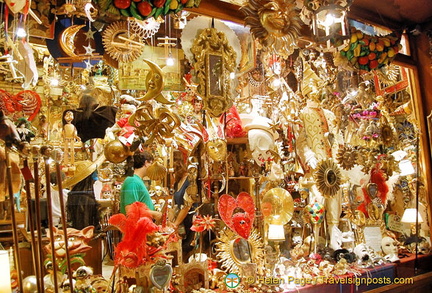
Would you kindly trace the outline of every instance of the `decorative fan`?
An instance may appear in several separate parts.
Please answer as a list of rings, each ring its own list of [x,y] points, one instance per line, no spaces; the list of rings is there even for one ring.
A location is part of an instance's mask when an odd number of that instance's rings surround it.
[[[131,30],[142,39],[146,39],[152,37],[159,30],[160,26],[160,22],[157,21],[152,17],[145,20],[139,20],[135,18],[128,18],[128,23]]]
[[[324,197],[332,197],[337,193],[340,188],[341,180],[341,173],[339,168],[335,162],[331,159],[326,159],[328,160],[321,161],[319,165],[315,174],[315,179],[317,183],[318,190],[322,193]]]
[[[117,21],[108,26],[104,31],[102,39],[106,52],[114,59],[120,62],[131,62],[137,59],[141,55],[144,45],[140,41],[140,37],[136,34],[130,32],[128,26],[128,21]]]

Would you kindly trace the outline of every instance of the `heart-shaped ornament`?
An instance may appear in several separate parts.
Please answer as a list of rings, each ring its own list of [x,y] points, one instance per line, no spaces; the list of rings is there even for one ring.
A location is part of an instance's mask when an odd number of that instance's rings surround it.
[[[368,195],[371,199],[375,199],[378,193],[378,185],[375,183],[368,183],[366,187],[366,191]]]
[[[229,228],[236,232],[240,236],[246,239],[249,238],[252,229],[255,216],[255,205],[253,199],[247,192],[242,192],[235,198],[227,194],[223,194],[219,199],[218,204],[218,210],[221,218]],[[236,213],[236,209],[238,210]]]
[[[152,267],[151,271],[150,272],[150,277],[151,281],[153,284],[155,286],[160,290],[165,288],[168,284],[172,276],[172,267],[168,264],[165,262],[161,263],[158,263]]]

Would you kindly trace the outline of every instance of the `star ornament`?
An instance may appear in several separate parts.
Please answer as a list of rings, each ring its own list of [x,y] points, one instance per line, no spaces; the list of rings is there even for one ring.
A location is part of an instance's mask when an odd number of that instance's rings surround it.
[[[88,43],[88,46],[83,46],[84,50],[85,48],[86,54],[87,55],[93,55],[93,52],[96,50],[92,48],[90,43],[89,45]]]
[[[89,60],[85,60],[84,62],[87,70],[90,70],[92,67],[91,61]]]
[[[215,221],[212,217],[211,215],[201,216],[202,215],[197,215],[194,220],[192,225],[191,230],[197,232],[202,232],[208,230],[212,230],[215,226],[216,222]]]
[[[90,39],[94,39],[94,35],[96,31],[91,30],[91,28],[85,33],[86,37],[86,40]]]

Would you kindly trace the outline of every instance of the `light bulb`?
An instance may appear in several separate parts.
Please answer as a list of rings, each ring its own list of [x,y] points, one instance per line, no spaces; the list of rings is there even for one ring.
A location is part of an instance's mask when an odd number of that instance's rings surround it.
[[[335,17],[332,13],[328,13],[326,16],[326,17],[323,23],[324,26],[328,27],[334,24],[336,18]]]
[[[169,54],[167,59],[166,60],[166,65],[169,66],[173,66],[174,64],[174,59],[171,54]]]
[[[16,36],[20,38],[23,38],[27,36],[26,30],[24,28],[20,27],[18,28],[17,28],[16,32]]]
[[[235,74],[236,73],[232,72],[230,74],[230,79],[234,80],[233,79],[235,78]]]

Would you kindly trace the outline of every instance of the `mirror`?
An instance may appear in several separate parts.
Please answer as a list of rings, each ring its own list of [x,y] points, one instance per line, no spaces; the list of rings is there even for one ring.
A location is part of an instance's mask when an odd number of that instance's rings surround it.
[[[335,184],[337,180],[336,173],[331,169],[327,170],[326,171],[326,185],[330,187],[334,185]]]
[[[209,81],[207,84],[207,92],[209,96],[223,96],[223,88],[222,90],[224,76],[223,75],[223,60],[221,55],[211,54],[207,54],[207,62],[209,71],[207,72],[208,74]]]
[[[372,200],[375,199],[378,193],[378,185],[375,183],[368,183],[366,187],[366,190],[368,195]]]
[[[326,197],[332,197],[337,193],[340,188],[341,180],[341,173],[339,168],[335,162],[331,159],[327,159],[320,162],[315,173],[315,178],[317,185],[319,191]]]
[[[203,30],[194,40],[191,49],[194,59],[194,67],[199,81],[197,90],[203,99],[203,108],[214,117],[218,117],[231,108],[233,102],[231,96],[231,84],[230,73],[235,72],[236,64],[236,52],[230,45],[224,33],[214,28],[208,28]]]
[[[242,276],[246,276],[245,268],[252,267],[249,265],[256,264],[263,260],[264,253],[263,242],[257,229],[253,229],[248,239],[242,238],[230,229],[226,227],[225,229],[221,230],[218,236],[218,241],[216,244],[216,257],[220,260],[222,269]],[[256,268],[257,266],[251,266]]]
[[[232,243],[231,247],[233,251],[232,252],[236,259],[240,262],[246,262],[250,260],[251,256],[251,249],[247,240],[243,238],[239,237],[232,241]]]

